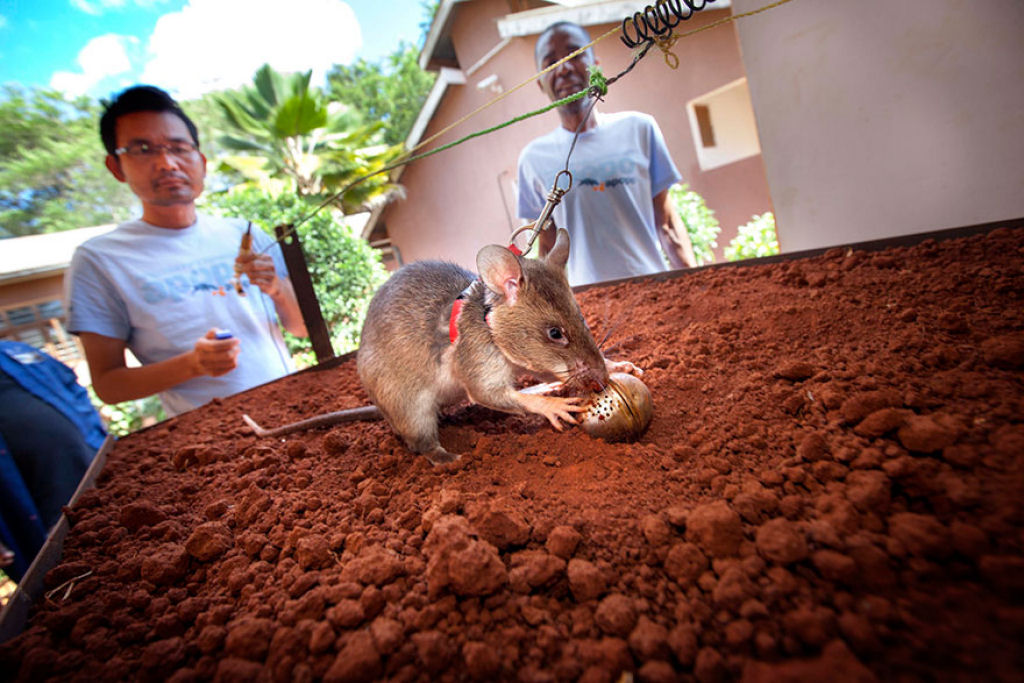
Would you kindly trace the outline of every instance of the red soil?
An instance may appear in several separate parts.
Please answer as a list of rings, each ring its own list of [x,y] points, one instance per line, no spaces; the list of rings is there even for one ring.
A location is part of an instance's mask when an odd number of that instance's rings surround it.
[[[25,632],[0,650],[0,669],[18,680],[432,680],[615,681],[626,671],[638,680],[1021,680],[1024,627],[1024,230],[1003,229],[979,236],[875,252],[840,250],[789,262],[707,269],[664,281],[647,280],[590,289],[578,296],[598,338],[613,328],[610,356],[636,361],[655,400],[655,417],[648,433],[636,445],[605,444],[575,429],[556,434],[542,418],[509,416],[473,407],[455,411],[441,433],[444,446],[465,456],[454,469],[437,469],[407,451],[384,423],[364,423],[259,441],[242,426],[242,412],[269,426],[365,402],[351,360],[331,369],[300,374],[213,404],[119,441],[95,488],[76,505],[62,563],[47,575],[50,588],[91,570],[92,574],[40,601]]]

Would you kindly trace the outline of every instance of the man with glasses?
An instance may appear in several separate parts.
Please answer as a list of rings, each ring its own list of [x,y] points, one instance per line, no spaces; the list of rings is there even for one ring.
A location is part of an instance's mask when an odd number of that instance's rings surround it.
[[[247,223],[198,213],[195,203],[205,187],[206,159],[200,150],[197,127],[166,92],[148,85],[126,89],[107,105],[100,121],[100,135],[107,152],[106,166],[119,181],[127,183],[142,205],[142,216],[82,244],[75,252],[66,279],[69,330],[80,336],[95,390],[100,399],[111,404],[158,394],[169,416],[286,375],[294,369],[277,322],[295,336],[305,337],[306,329],[278,246],[260,229],[252,229],[252,255],[237,256]],[[129,349],[142,365],[129,367],[124,350]],[[236,262],[243,275],[239,293],[234,286]]]

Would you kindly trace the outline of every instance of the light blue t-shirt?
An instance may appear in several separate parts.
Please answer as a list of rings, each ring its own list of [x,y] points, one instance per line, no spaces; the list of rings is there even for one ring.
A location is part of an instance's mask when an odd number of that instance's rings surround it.
[[[246,297],[239,296],[233,287],[234,263],[247,223],[241,220],[199,215],[195,224],[183,229],[160,228],[139,220],[125,222],[109,233],[90,239],[77,248],[65,278],[69,332],[90,332],[123,340],[142,365],[158,362],[192,350],[197,340],[213,327],[229,331],[241,341],[237,368],[222,376],[195,378],[159,394],[168,415],[176,415],[199,406],[216,397],[224,397],[283,376],[294,369],[279,328],[273,301],[242,275]],[[280,278],[289,277],[278,244],[268,249]],[[272,238],[254,225],[252,232],[255,252],[273,243]]]
[[[662,254],[654,218],[652,198],[681,179],[654,118],[638,111],[598,115],[596,127],[580,135],[570,159],[569,168],[573,178],[573,188],[565,194],[553,214],[556,226],[567,229],[570,236],[570,252],[567,267],[570,284],[574,286],[664,271],[667,267]],[[518,216],[525,221],[535,220],[542,210],[556,176],[564,166],[575,133],[561,127],[530,142],[520,154],[518,165]],[[565,187],[564,177],[558,186]]]

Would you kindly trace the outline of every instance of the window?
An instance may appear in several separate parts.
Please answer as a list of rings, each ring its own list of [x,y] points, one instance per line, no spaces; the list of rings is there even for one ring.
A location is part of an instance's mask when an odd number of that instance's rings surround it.
[[[693,137],[701,170],[711,170],[761,153],[753,111],[746,79],[740,79],[686,103]]]
[[[711,122],[709,105],[701,104],[693,104],[693,111],[697,122],[701,146],[706,148],[715,147],[714,130]]]
[[[82,360],[84,356],[77,339],[68,333],[65,327],[65,316],[61,300],[49,300],[0,310],[0,337],[25,343],[42,350],[71,366]]]

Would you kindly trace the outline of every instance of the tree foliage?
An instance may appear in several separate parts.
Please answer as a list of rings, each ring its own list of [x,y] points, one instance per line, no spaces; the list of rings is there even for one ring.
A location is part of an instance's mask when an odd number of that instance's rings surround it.
[[[717,245],[716,239],[720,232],[720,225],[712,210],[707,206],[703,198],[697,193],[689,188],[687,183],[673,185],[668,192],[686,228],[692,244],[697,265],[703,265],[715,262],[713,250]]]
[[[59,231],[120,221],[128,218],[136,201],[129,189],[114,178],[104,166],[105,154],[98,135],[98,105],[87,98],[68,100],[56,91],[5,85],[0,93],[0,170],[0,227],[12,237]]]
[[[779,246],[776,234],[774,217],[772,211],[752,217],[751,221],[739,227],[737,236],[732,239],[724,251],[726,259],[731,261],[775,255],[779,252]]]
[[[181,104],[199,127],[201,147],[210,161],[207,188],[218,190],[242,183],[323,199],[354,180],[383,167],[399,153],[398,145],[406,138],[435,76],[418,69],[416,47],[403,43],[379,65],[360,61],[350,67],[336,67],[327,94],[309,85],[310,73],[285,76],[265,67],[257,73],[251,86],[207,95]],[[12,85],[0,86],[0,215],[0,236],[21,236],[123,221],[138,211],[138,203],[128,187],[111,176],[104,165],[105,154],[98,137],[99,102],[86,97],[69,100],[56,91]],[[396,189],[383,173],[350,188],[340,204],[345,213],[359,212],[391,196]],[[424,0],[424,34],[438,3]]]
[[[168,418],[158,396],[154,395],[139,399],[131,400],[116,404],[106,404],[96,395],[92,385],[87,388],[92,405],[102,417],[109,433],[117,437],[122,437],[147,426]]]
[[[197,98],[181,103],[183,109],[196,125],[200,140],[200,146],[205,156],[215,164],[220,157],[228,152],[219,142],[220,133],[228,128],[221,108],[216,99],[222,93],[216,92],[204,94]],[[208,169],[208,173],[213,169]]]
[[[422,17],[419,26],[421,34],[421,43],[425,42],[425,38],[428,33],[440,4],[440,0],[421,0],[421,7]]]
[[[321,311],[330,331],[336,354],[356,349],[367,306],[372,295],[387,277],[380,260],[380,254],[344,223],[338,212],[324,209],[298,227],[298,232]],[[307,216],[314,207],[308,202],[294,194],[286,193],[275,196],[261,189],[248,187],[207,196],[207,204],[219,215],[244,218],[264,227],[271,235],[273,225],[294,223]],[[286,335],[291,352],[311,356],[310,342]]]
[[[381,62],[373,63],[360,59],[350,66],[337,65],[328,73],[328,93],[331,98],[362,111],[369,120],[381,122],[384,127],[383,140],[390,145],[397,145],[405,141],[434,82],[436,75],[420,69],[418,61],[418,50],[415,46],[402,42],[398,49]]]
[[[222,158],[223,164],[249,183],[266,188],[274,188],[273,180],[284,181],[286,188],[303,197],[322,198],[385,166],[401,150],[383,145],[380,135],[382,125],[378,122],[366,124],[358,110],[328,100],[322,92],[310,86],[311,72],[282,75],[265,64],[255,74],[253,84],[236,91],[226,91],[213,97],[220,106],[229,130],[218,139],[221,145],[237,154]],[[387,195],[394,189],[384,174],[361,182],[346,192],[337,206],[347,213],[366,210],[371,203]]]

